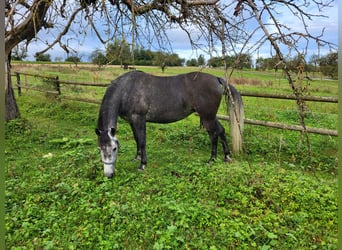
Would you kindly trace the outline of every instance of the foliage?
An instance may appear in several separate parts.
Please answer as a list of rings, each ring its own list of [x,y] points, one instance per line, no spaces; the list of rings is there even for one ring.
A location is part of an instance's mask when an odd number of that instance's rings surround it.
[[[106,64],[108,60],[107,59],[103,52],[99,49],[94,50],[91,54],[89,59],[92,63],[98,65],[100,67]]]
[[[6,244],[8,249],[337,249],[337,206],[336,159],[337,139],[313,135],[311,142],[315,153],[311,159],[306,158],[305,148],[300,143],[300,136],[297,132],[283,131],[247,126],[244,133],[246,154],[234,157],[234,161],[228,165],[220,158],[210,166],[204,165],[209,156],[210,143],[206,132],[199,128],[199,117],[193,116],[179,122],[170,124],[147,124],[147,149],[149,163],[144,173],[137,172],[138,163],[132,161],[135,154],[135,144],[129,124],[120,119],[118,126],[118,135],[121,145],[114,180],[104,179],[100,157],[96,147],[96,137],[94,131],[99,106],[91,104],[45,99],[41,93],[27,92],[18,99],[23,119],[6,123],[5,154],[7,166],[6,177]],[[290,106],[275,100],[269,101],[273,108],[280,107],[285,110],[276,112],[261,108],[260,102],[250,98],[245,104],[247,113],[256,117],[274,117],[294,123],[297,118]],[[321,113],[324,119],[319,119],[318,114],[306,116],[314,123],[336,124],[337,120]],[[93,95],[94,91],[83,91],[83,95]],[[78,67],[79,74],[84,75],[85,71]],[[179,73],[179,68],[169,69]],[[239,84],[239,88],[248,88]],[[218,155],[222,156],[221,147]]]
[[[224,60],[220,57],[213,57],[208,60],[208,65],[212,67],[223,67],[225,62],[227,68],[232,67],[233,67],[237,69],[250,69],[252,66],[252,62],[251,55],[247,54],[238,54],[240,55],[229,56],[225,56],[225,60]]]
[[[77,64],[80,62],[81,62],[81,58],[76,55],[71,55],[73,56],[69,56],[64,60],[67,62],[71,62]]]
[[[275,67],[279,61],[280,60],[276,57],[267,58],[259,57],[261,58],[257,58],[256,61],[255,69],[258,70],[270,70],[275,69]]]
[[[333,52],[319,58],[318,55],[312,55],[309,61],[305,64],[304,71],[307,72],[320,72],[324,75],[333,79],[337,79],[338,68],[337,64],[338,58],[338,52]],[[271,58],[258,58],[256,61],[256,70],[269,70],[276,69],[279,67],[275,67],[279,64],[279,60],[276,56]],[[301,61],[298,55],[297,57],[288,59],[288,67],[291,71],[296,72],[299,70],[297,68]]]
[[[171,66],[182,66],[185,59],[179,58],[178,54],[174,53],[167,53],[159,51],[153,51],[137,46],[133,52],[130,46],[123,38],[123,40],[115,39],[115,41],[107,46],[106,53],[106,59],[110,64],[115,65],[120,65],[129,64],[149,66],[160,66],[164,64]]]
[[[118,65],[129,64],[131,60],[130,46],[127,44],[126,40],[123,39],[122,41],[118,39],[115,39],[113,43],[108,44],[107,48],[106,49],[106,57],[110,64]]]
[[[51,62],[51,58],[50,54],[40,54],[35,56],[37,62]]]
[[[198,58],[196,59],[193,58],[187,61],[186,62],[186,66],[204,66],[206,65],[206,61],[205,60],[204,55],[200,54]]]
[[[11,55],[11,60],[17,61],[21,61],[25,59],[28,56],[26,47],[23,45],[19,45],[15,46],[12,50]]]
[[[337,79],[338,77],[338,53],[336,52],[332,53],[330,53],[327,55],[319,59],[319,64],[321,72],[325,75],[330,77],[334,79]]]
[[[191,66],[189,67],[194,66],[198,66],[198,64],[197,59],[193,58],[189,60],[187,60],[186,65],[187,66]]]
[[[152,65],[156,66],[160,66],[165,65],[174,67],[177,66],[183,66],[185,61],[185,59],[184,58],[180,58],[178,54],[174,53],[167,53],[159,51],[154,53],[154,60],[152,64]],[[141,64],[139,65],[143,65],[145,64]]]

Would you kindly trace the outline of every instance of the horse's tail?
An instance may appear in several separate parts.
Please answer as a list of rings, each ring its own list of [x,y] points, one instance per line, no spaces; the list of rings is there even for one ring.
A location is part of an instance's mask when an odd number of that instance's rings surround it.
[[[242,146],[243,142],[243,137],[244,115],[244,108],[242,98],[240,93],[236,89],[233,85],[227,83],[225,79],[219,78],[220,83],[224,86],[225,92],[225,99],[227,106],[227,115],[229,112],[230,134],[232,145],[232,151],[234,154],[242,152],[243,148]]]

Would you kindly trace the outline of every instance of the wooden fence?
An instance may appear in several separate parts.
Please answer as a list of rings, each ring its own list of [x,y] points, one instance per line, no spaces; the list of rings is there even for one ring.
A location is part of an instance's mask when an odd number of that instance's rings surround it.
[[[48,93],[58,95],[62,99],[77,101],[96,104],[100,104],[102,102],[100,100],[87,98],[81,98],[69,96],[62,94],[61,88],[61,84],[68,85],[90,86],[97,87],[107,87],[110,83],[97,83],[77,82],[60,80],[58,76],[54,77],[27,73],[15,72],[16,80],[16,86],[18,90],[18,94],[21,95],[22,89],[26,89]],[[257,120],[245,118],[244,121],[245,124],[255,125],[268,127],[288,130],[292,130],[296,131],[305,132],[303,126],[297,125],[286,124],[268,121]],[[35,87],[25,86],[21,84],[21,79],[20,75],[30,76],[44,79],[49,80],[55,89],[54,91],[48,90],[43,90]],[[292,95],[263,93],[241,91],[240,92],[242,96],[250,97],[265,98],[270,98],[292,100],[296,100],[296,96]],[[338,98],[336,97],[305,96],[302,99],[306,101],[318,102],[333,103],[338,103]],[[321,135],[338,136],[337,130],[326,129],[322,128],[318,128],[306,127],[306,132],[311,133],[319,134]],[[217,114],[218,119],[229,120],[229,116]]]

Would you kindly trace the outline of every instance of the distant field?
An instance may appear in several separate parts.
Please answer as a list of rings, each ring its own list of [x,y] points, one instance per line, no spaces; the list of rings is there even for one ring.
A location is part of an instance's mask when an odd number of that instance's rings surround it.
[[[58,76],[60,80],[80,82],[107,83],[126,72],[119,66],[106,66],[99,68],[98,66],[90,64],[79,64],[77,67],[73,64],[61,64],[53,63],[51,64],[14,64],[13,71],[17,71],[48,76]],[[282,73],[273,71],[263,72],[247,70],[241,71],[242,70],[233,72],[231,78],[231,82],[239,91],[251,91],[263,93],[271,93],[292,94],[292,90],[287,81],[282,75]],[[289,122],[294,124],[298,124],[298,119],[295,114],[291,117],[290,113],[296,113],[298,109],[296,105],[295,101],[281,100],[262,98],[244,97],[246,117],[255,119],[285,122]],[[331,129],[337,129],[337,123],[330,120],[337,120],[337,104],[306,102],[308,113],[318,118],[317,122],[313,119],[308,119],[308,125]],[[137,66],[137,70],[141,70],[156,75],[172,75],[196,71],[203,71],[221,77],[225,77],[226,73],[223,69],[204,68],[192,67],[167,67],[164,74],[159,67]],[[307,95],[318,96],[338,96],[338,83],[336,80],[322,79],[316,79],[309,82],[302,83],[308,87]],[[77,97],[101,99],[105,90],[104,88],[73,86],[62,86],[62,93]],[[24,84],[26,83],[49,88],[47,83],[36,77],[25,76],[22,80]],[[230,72],[226,74],[229,77]]]
[[[218,147],[218,160],[208,167],[205,163],[209,158],[210,145],[208,135],[199,125],[199,118],[194,115],[173,124],[147,124],[147,149],[148,165],[143,173],[137,171],[138,162],[133,162],[136,147],[130,127],[124,120],[118,120],[118,136],[120,147],[115,177],[111,181],[104,178],[94,130],[100,105],[64,100],[63,95],[101,100],[106,88],[61,85],[62,98],[58,99],[53,95],[23,89],[21,96],[16,96],[22,118],[6,124],[5,138],[6,184],[6,245],[8,249],[279,249],[337,249],[337,137],[310,134],[310,151],[303,136],[298,132],[245,125],[244,136],[244,154],[233,156],[233,162],[229,164],[223,162],[222,148]],[[108,66],[101,68],[87,64],[73,65],[55,64],[14,64],[13,71],[52,76],[58,75],[60,80],[102,83],[107,83],[126,71],[117,66]],[[245,117],[262,120],[298,124],[298,113],[295,101],[244,97]],[[238,90],[280,93],[292,93],[288,84],[279,72],[236,71],[231,80]],[[337,104],[307,102],[306,124],[315,127],[337,129]],[[337,96],[338,87],[337,81],[319,80],[310,81],[309,91],[312,95],[327,96]],[[52,84],[35,77],[21,76],[22,84],[53,90]],[[171,75],[201,70],[198,68],[168,67],[164,75]],[[137,67],[137,69],[159,75],[163,74],[158,67]],[[225,72],[220,69],[203,69],[203,71],[223,77]],[[228,123],[221,121],[228,133],[229,129]],[[224,103],[219,112],[224,115]]]
[[[80,64],[77,66],[74,64],[57,63],[47,64],[34,63],[36,64],[13,63],[13,71],[17,70],[31,73],[51,75],[58,75],[60,79],[78,81],[99,82],[104,83],[109,82],[121,74],[127,72],[117,65],[111,65],[99,67],[92,64]],[[260,89],[266,91],[280,91],[291,92],[287,82],[280,69],[278,72],[272,71],[239,70],[235,70],[232,76],[233,84],[243,85],[239,87],[241,88]],[[161,68],[150,66],[136,66],[136,69],[157,75],[173,75],[195,71],[200,71],[209,73],[221,77],[225,77],[226,73],[223,69],[217,68],[183,67],[167,67],[164,73],[162,73]],[[317,94],[318,95],[337,96],[338,90],[337,80],[324,79],[319,73],[309,73],[308,76],[313,80],[309,82],[310,86],[310,93],[313,95]],[[231,70],[228,70],[227,75],[230,76]]]

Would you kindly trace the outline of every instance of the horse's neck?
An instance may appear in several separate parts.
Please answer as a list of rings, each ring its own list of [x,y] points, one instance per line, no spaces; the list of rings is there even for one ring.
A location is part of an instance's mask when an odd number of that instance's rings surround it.
[[[103,103],[101,107],[98,127],[103,129],[116,128],[118,116],[118,112],[119,104],[116,104],[112,102],[107,102],[109,103]]]

